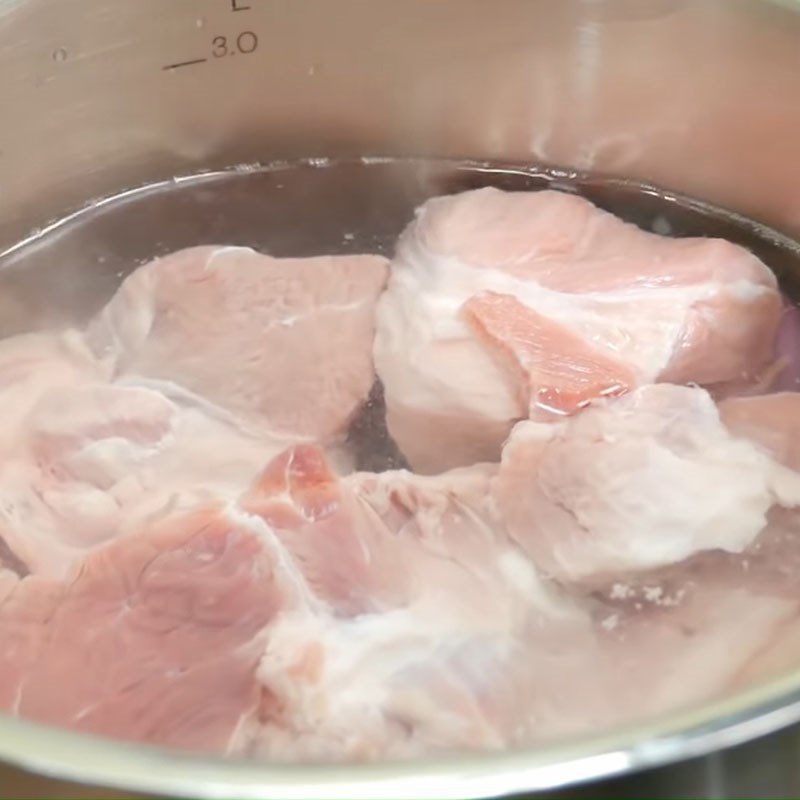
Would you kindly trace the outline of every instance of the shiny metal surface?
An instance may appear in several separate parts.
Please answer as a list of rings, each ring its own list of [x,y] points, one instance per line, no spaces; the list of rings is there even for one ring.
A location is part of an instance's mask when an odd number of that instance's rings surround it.
[[[735,800],[751,798],[792,798],[800,795],[800,728],[795,727],[740,746],[673,765],[602,781],[543,792],[519,794],[516,798],[538,798],[542,800],[581,800],[586,797],[595,800],[638,800],[643,797],[661,797],[712,798],[716,800]],[[0,798],[49,798],[53,800],[73,800],[91,798],[110,800],[144,800],[144,795],[70,783],[0,766]]]
[[[122,188],[200,169],[297,156],[386,153],[531,160],[627,174],[732,207],[786,229],[800,230],[800,168],[795,150],[800,121],[800,18],[791,2],[756,0],[450,0],[169,0],[0,0],[0,106],[5,110],[0,140],[0,246],[71,207]],[[167,70],[164,66],[203,58],[203,63]]]
[[[407,154],[547,163],[646,180],[733,208],[795,236],[800,229],[800,3],[754,0],[440,0],[0,0],[0,251],[47,222],[100,196],[178,174],[299,156]],[[482,797],[541,790],[696,756],[762,735],[800,720],[800,672],[732,699],[614,733],[540,749],[422,764],[280,767],[192,757],[91,739],[0,717],[0,759],[36,772],[128,791],[207,797],[335,798]]]
[[[607,798],[615,800],[638,800],[643,797],[698,798],[711,798],[715,800],[736,800],[748,798],[794,798],[800,794],[800,730],[796,727],[780,734],[765,737],[741,746],[675,765],[585,786],[549,793],[546,797],[579,800],[586,798]]]
[[[601,736],[533,750],[446,759],[427,762],[358,765],[308,765],[282,766],[178,754],[138,745],[122,744],[44,727],[21,720],[0,717],[0,752],[5,760],[30,772],[110,789],[159,796],[269,798],[273,800],[405,800],[413,798],[443,798],[447,800],[521,795],[601,778],[699,756],[754,739],[800,719],[800,674],[715,704]]]
[[[542,800],[581,800],[591,798],[595,800],[639,800],[643,797],[708,798],[715,800],[745,800],[749,798],[794,798],[800,794],[800,728],[794,728],[740,746],[677,764],[611,779],[537,793],[525,793],[515,796],[520,800],[524,798],[538,798]],[[114,800],[145,798],[145,795],[86,786],[0,767],[0,798],[49,798],[53,800],[93,799]]]

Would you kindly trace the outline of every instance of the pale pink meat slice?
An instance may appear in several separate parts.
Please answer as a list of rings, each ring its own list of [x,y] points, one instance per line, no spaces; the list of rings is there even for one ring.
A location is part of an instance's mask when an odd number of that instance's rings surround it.
[[[27,574],[29,567],[14,541],[14,519],[18,504],[8,496],[15,495],[22,503],[22,514],[31,517],[27,530],[38,533],[39,525],[36,519],[40,501],[32,484],[33,476],[39,472],[33,460],[19,455],[27,451],[29,443],[27,421],[31,409],[48,398],[60,397],[86,386],[97,386],[107,378],[108,370],[93,355],[77,330],[23,334],[5,339],[0,343],[0,440],[0,470],[2,486],[0,493],[0,565],[4,565],[11,571],[3,574],[3,586],[8,585],[12,574]],[[40,557],[49,559],[48,544],[46,540],[34,546]]]
[[[454,613],[453,599],[443,592],[437,604],[420,602],[394,611],[331,621],[318,617],[285,615],[274,624],[258,673],[274,703],[270,717],[248,735],[247,752],[277,760],[326,760],[424,756],[456,749],[496,749],[589,733],[721,697],[746,683],[748,671],[797,614],[798,601],[714,579],[680,595],[659,595],[653,585],[608,609],[593,622],[580,606],[560,597],[558,610],[531,610],[527,624],[487,626],[488,617]]]
[[[200,501],[220,496],[231,498],[237,496],[241,485],[250,481],[268,459],[285,448],[290,439],[273,439],[255,433],[233,415],[181,392],[165,394],[155,385],[117,384],[80,387],[47,398],[34,407],[27,421],[30,449],[35,460],[53,479],[86,484],[113,493],[119,503],[124,504],[148,492],[169,495],[192,491]]]
[[[304,437],[327,441],[341,434],[370,391],[374,378],[371,350],[374,330],[374,305],[386,281],[387,263],[382,257],[363,255],[278,259],[240,247],[197,247],[159,258],[135,271],[90,326],[88,338],[97,352],[113,361],[116,375],[135,375],[172,381],[231,411],[242,414],[278,436]]]
[[[563,558],[552,572],[569,581],[580,571],[588,596],[601,602],[595,613],[603,638],[592,668],[602,676],[592,690],[609,692],[616,700],[606,717],[591,717],[601,709],[590,695],[586,716],[576,721],[598,726],[638,719],[719,698],[797,666],[799,597],[796,578],[800,563],[800,515],[797,509],[797,476],[779,465],[797,468],[791,445],[797,442],[794,418],[800,410],[794,395],[736,399],[720,403],[718,418],[701,389],[655,386],[608,404],[608,411],[636,402],[636,395],[655,392],[635,413],[654,412],[658,419],[645,419],[653,440],[638,462],[632,458],[636,419],[628,419],[621,427],[597,408],[560,427],[564,438],[577,432],[569,428],[582,428],[583,463],[573,462],[572,469],[593,475],[596,462],[609,471],[594,497],[574,491],[580,482],[561,473],[565,481],[554,488],[557,470],[548,474],[547,459],[564,455],[564,440],[552,427],[525,423],[514,431],[495,489],[504,481],[501,507],[510,512],[516,534],[530,537],[526,543],[542,565]],[[640,563],[635,557],[641,534],[663,538],[673,533],[701,532],[696,520],[704,518],[733,538],[715,543],[695,535],[694,544],[672,540],[674,558],[664,566]],[[732,541],[740,521],[750,517],[750,543],[741,548]],[[525,477],[544,469],[543,493],[530,497]],[[648,464],[663,465],[659,476],[665,485],[654,492],[648,484]],[[616,542],[602,522],[610,510],[622,533]],[[665,468],[663,447],[668,447],[685,479]],[[536,541],[538,520],[553,534],[549,542]],[[608,459],[610,444],[617,444],[623,461]],[[765,458],[743,458],[742,443]],[[718,513],[725,502],[731,509],[727,520]],[[727,463],[728,477],[718,471],[720,462]],[[648,521],[655,503],[659,521]],[[681,513],[694,517],[679,525]],[[547,528],[554,519],[561,529]],[[665,542],[653,542],[655,553]],[[742,476],[738,467],[751,466]],[[751,484],[742,492],[743,479]]]
[[[779,371],[777,378],[770,388],[774,391],[800,391],[800,310],[796,305],[786,302],[778,334],[776,347]]]
[[[761,591],[767,591],[779,598],[798,603],[797,576],[800,572],[800,513],[796,510],[776,509],[771,514],[768,528],[744,559],[736,576],[740,584],[750,585],[756,582]],[[795,613],[770,637],[768,643],[747,664],[737,677],[738,685],[746,685],[782,676],[791,671],[796,671],[800,658],[800,613]]]
[[[269,701],[260,719],[245,728],[241,741],[244,752],[277,760],[410,757],[455,749],[493,749],[592,731],[715,697],[740,686],[751,664],[798,611],[796,598],[739,579],[735,567],[708,571],[698,579],[674,566],[668,582],[655,568],[680,562],[717,545],[735,550],[757,536],[775,499],[770,486],[743,491],[743,483],[760,483],[755,467],[775,466],[777,483],[786,478],[764,453],[748,443],[737,443],[714,418],[714,404],[703,390],[659,385],[592,409],[562,426],[525,424],[508,445],[516,474],[486,465],[425,478],[404,472],[357,474],[337,480],[318,448],[299,445],[276,459],[241,501],[247,511],[264,521],[288,549],[322,607],[305,604],[273,623],[258,673]],[[649,559],[650,516],[653,493],[645,463],[628,458],[627,471],[609,470],[612,522],[624,522],[625,500],[619,488],[631,483],[629,498],[644,487],[644,503],[633,500],[621,544],[609,568],[609,526],[596,529],[605,540],[573,543],[568,553],[592,580],[604,569],[605,612],[595,585],[591,595],[570,597],[542,580],[507,538],[487,490],[490,485],[511,530],[538,565],[550,564],[528,540],[549,497],[531,491],[531,478],[559,429],[583,423],[587,440],[600,442],[590,418],[626,402],[643,406],[628,410],[630,438],[649,435],[657,464],[664,464],[657,449],[669,449],[687,475],[672,495],[661,498],[679,505],[667,522],[681,538],[657,549],[655,562]],[[718,500],[730,518],[707,506],[721,476],[721,461],[734,486]],[[727,524],[737,515],[745,518],[738,530]],[[637,448],[622,441],[621,450],[629,456]],[[555,534],[571,533],[558,518]],[[541,436],[516,438],[527,429]],[[596,454],[587,450],[580,468]],[[737,509],[730,492],[745,502]],[[509,510],[524,510],[524,520]]]
[[[663,288],[706,282],[745,282],[775,287],[774,277],[756,257],[743,248],[724,240],[699,238],[674,239],[643,230],[599,208],[578,195],[558,191],[506,192],[491,187],[428,201],[419,217],[417,236],[425,249],[477,267],[497,269],[525,278],[536,277],[538,284],[553,290],[582,293],[622,288]]]
[[[732,380],[728,380],[715,384],[710,390],[717,401],[730,398],[745,397],[800,390],[800,310],[784,296],[781,319],[775,340],[774,350],[761,369],[755,374],[746,374]],[[748,326],[759,323],[756,307],[746,321],[741,321],[741,330],[746,338]],[[729,328],[729,335],[742,335]]]
[[[504,557],[512,560],[514,556],[501,533],[496,533],[497,524],[489,495],[489,482],[496,469],[486,464],[432,478],[418,477],[402,470],[377,474],[357,473],[339,480],[319,446],[297,445],[274,459],[239,501],[243,509],[265,521],[295,558],[311,590],[340,615],[375,613],[407,604],[423,592],[463,590],[462,597],[469,597],[469,581],[482,578],[494,580]]]
[[[0,467],[0,537],[26,571],[53,577],[63,577],[86,552],[114,537],[130,533],[157,516],[218,500],[233,500],[269,459],[286,446],[286,441],[277,441],[248,432],[228,413],[180,394],[171,399],[155,389],[144,386],[94,383],[87,382],[46,394],[30,410],[19,428],[25,435]]]
[[[267,712],[245,735],[245,751],[274,759],[329,759],[419,755],[454,748],[498,748],[563,724],[564,697],[553,697],[566,674],[585,672],[592,634],[587,614],[542,582],[530,564],[502,532],[487,489],[496,468],[487,464],[427,478],[402,471],[334,477],[320,450],[300,444],[276,459],[240,502],[246,512],[261,519],[291,553],[314,595],[323,601],[322,609],[311,603],[281,617],[272,627],[258,673],[270,701]]]
[[[792,392],[780,392],[774,394],[750,397],[728,398],[719,403],[720,416],[728,428],[735,434],[749,439],[759,444],[777,460],[794,470],[800,470],[800,394]]]
[[[104,380],[108,371],[92,354],[77,331],[68,330],[63,332],[22,334],[0,341],[0,414],[3,423],[0,427],[0,450],[5,458],[11,452],[25,432],[23,422],[32,407],[41,399],[50,394],[68,390],[76,386]]]
[[[254,673],[263,644],[262,631],[288,600],[275,571],[275,560],[255,534],[228,518],[220,508],[208,507],[193,513],[169,518],[138,535],[114,542],[88,557],[73,578],[64,582],[32,577],[20,581],[0,606],[0,630],[4,645],[0,657],[0,704],[6,711],[35,720],[97,734],[214,752],[226,751],[241,721],[254,711],[261,693]]]
[[[501,624],[488,625],[485,616],[471,622],[466,614],[455,614],[445,593],[438,604],[420,602],[407,609],[328,622],[286,615],[271,628],[269,642],[258,675],[278,703],[280,711],[251,733],[248,751],[254,754],[280,760],[327,760],[425,756],[444,751],[500,748],[583,728],[588,715],[582,699],[610,710],[609,696],[596,690],[596,673],[591,672],[597,653],[585,616],[576,609],[557,616],[531,614],[528,624],[505,630]]]
[[[684,326],[675,343],[673,353],[668,366],[657,376],[661,382],[694,383],[710,386],[735,380],[752,381],[776,359],[776,335],[781,312],[781,299],[777,292],[759,292],[754,296],[746,292],[740,297],[735,290],[730,290],[710,299],[697,302],[688,312]]]
[[[527,404],[501,362],[487,349],[483,327],[478,337],[460,309],[474,297],[492,293],[511,297],[531,312],[530,324],[506,328],[504,350],[518,353],[536,344],[542,321],[570,332],[565,362],[581,339],[586,349],[621,367],[636,386],[662,381],[708,385],[754,382],[774,360],[775,335],[781,320],[782,302],[773,273],[745,248],[717,239],[672,239],[640,230],[597,208],[581,197],[551,191],[514,193],[488,188],[427,201],[399,240],[387,289],[379,303],[374,362],[385,389],[388,429],[414,470],[428,473],[468,464],[476,458],[495,461],[513,423],[529,414]]]
[[[542,571],[564,581],[592,580],[674,564],[704,550],[741,552],[753,543],[767,524],[767,513],[775,506],[794,507],[800,503],[800,476],[781,465],[756,443],[734,435],[722,421],[710,395],[702,389],[660,384],[638,389],[624,397],[597,405],[560,426],[521,422],[507,443],[493,491],[509,531]]]
[[[463,308],[468,322],[478,336],[508,369],[529,409],[529,416],[534,417],[542,412],[562,415],[575,413],[596,398],[622,394],[635,385],[636,377],[627,366],[598,349],[569,329],[544,317],[520,302],[514,296],[485,292],[472,297]]]
[[[0,557],[0,587],[0,604],[9,595],[20,579],[20,571],[25,575],[25,570],[19,570],[18,563],[16,557],[12,558],[10,567],[5,558]]]
[[[372,590],[390,592],[392,587],[374,585],[370,579],[372,571],[377,570],[391,578],[391,553],[385,553],[391,542],[382,547],[377,540],[382,532],[368,525],[359,526],[360,519],[354,518],[351,498],[345,493],[320,448],[314,445],[299,445],[287,450],[271,461],[239,502],[243,510],[264,520],[274,531],[297,562],[311,590],[339,613],[358,613],[373,608],[377,600]],[[386,556],[390,559],[381,570],[381,560]]]
[[[603,669],[607,670],[607,691],[612,692],[618,701],[618,721],[631,721],[691,707],[703,702],[721,699],[737,689],[747,688],[754,676],[753,671],[765,652],[799,613],[799,598],[756,590],[745,580],[733,582],[730,574],[706,575],[702,582],[693,582],[689,571],[677,584],[680,588],[671,592],[661,592],[658,577],[654,575],[626,600],[619,601],[619,608],[600,620],[604,628]],[[617,589],[627,586],[622,582]]]
[[[774,507],[769,511],[765,528],[743,553],[708,550],[666,568],[618,575],[614,581],[593,589],[591,595],[605,606],[605,613],[599,619],[605,634],[609,662],[623,683],[616,695],[631,700],[627,718],[685,707],[750,687],[758,681],[775,678],[797,664],[798,650],[796,631],[800,617],[800,596],[797,591],[797,576],[800,565],[800,517],[797,510]]]

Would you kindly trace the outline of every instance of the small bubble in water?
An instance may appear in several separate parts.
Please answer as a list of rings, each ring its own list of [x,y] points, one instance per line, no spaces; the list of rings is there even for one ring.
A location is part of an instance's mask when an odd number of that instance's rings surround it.
[[[602,628],[607,631],[612,631],[618,626],[619,622],[619,615],[615,614],[611,614],[600,622]]]
[[[66,61],[68,54],[66,48],[60,47],[53,52],[52,57],[55,62],[62,62]]]
[[[656,216],[651,225],[651,229],[656,233],[662,235],[672,235],[672,227],[668,219],[662,215]]]

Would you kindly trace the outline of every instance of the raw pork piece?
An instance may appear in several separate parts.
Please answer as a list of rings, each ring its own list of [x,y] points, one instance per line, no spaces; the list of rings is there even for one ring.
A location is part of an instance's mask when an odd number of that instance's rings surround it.
[[[497,468],[490,465],[478,465],[434,477],[422,477],[400,470],[377,474],[357,473],[339,480],[319,447],[299,444],[274,459],[240,501],[241,508],[265,521],[297,560],[311,589],[340,616],[382,611],[406,605],[422,595],[447,593],[476,603],[474,614],[487,608],[486,599],[473,595],[474,582],[507,583],[520,571],[530,573],[524,559],[499,531],[489,494],[490,480]]]
[[[770,515],[769,526],[753,547],[740,567],[737,577],[740,585],[750,586],[755,583],[763,593],[768,591],[782,599],[800,600],[797,577],[800,572],[800,514],[797,510],[775,509]],[[774,678],[796,670],[800,659],[800,613],[795,613],[771,638],[768,646],[752,659],[738,677],[738,682],[743,685]]]
[[[212,752],[225,752],[242,722],[255,710],[261,694],[254,672],[264,644],[262,630],[286,604],[291,605],[292,588],[276,570],[276,558],[264,539],[214,506],[190,514],[173,516],[134,536],[116,541],[89,556],[74,576],[63,582],[32,576],[19,581],[0,606],[0,707],[12,714],[85,732]]]
[[[399,549],[378,519],[366,518],[353,494],[343,486],[329,464],[322,449],[315,445],[300,445],[287,450],[272,461],[240,500],[240,506],[247,513],[259,517],[273,530],[297,562],[312,592],[340,614],[356,614],[379,607],[382,597],[395,598],[407,576],[402,564],[398,563]]]
[[[87,382],[94,382],[106,379],[107,371],[86,346],[80,334],[76,330],[52,333],[29,333],[0,340],[0,418],[2,422],[0,429],[0,451],[5,458],[24,433],[23,421],[30,410],[40,399],[51,393],[57,393]]]
[[[488,488],[496,467],[481,465],[433,477],[421,477],[402,471],[335,478],[317,447],[297,446],[275,460],[240,502],[246,511],[259,517],[280,539],[300,567],[312,596],[324,601],[322,608],[310,602],[282,616],[271,626],[259,673],[268,699],[257,722],[243,738],[242,750],[274,759],[330,759],[420,755],[455,748],[495,748],[583,725],[586,703],[606,704],[607,692],[591,691],[593,681],[581,680],[596,653],[591,621],[585,611],[542,583],[528,561],[503,534],[492,509]]]
[[[660,607],[651,601],[607,611],[593,623],[585,609],[563,597],[545,609],[531,605],[527,623],[507,630],[491,625],[488,616],[460,614],[451,596],[430,597],[395,611],[330,621],[301,614],[286,614],[273,624],[258,675],[269,691],[271,716],[247,735],[246,753],[277,760],[323,760],[424,757],[451,750],[492,750],[548,742],[580,734],[588,734],[723,696],[746,683],[750,668],[798,613],[798,601],[716,583],[681,598],[679,606]]]
[[[45,398],[61,396],[85,385],[92,385],[106,379],[107,371],[86,346],[80,333],[72,330],[58,332],[24,334],[2,340],[0,344],[0,417],[3,423],[0,429],[0,472],[4,477],[5,484],[0,491],[0,569],[0,597],[13,577],[27,574],[28,566],[12,547],[14,535],[8,536],[9,515],[14,514],[5,500],[4,489],[15,492],[14,487],[21,487],[26,497],[24,503],[27,514],[40,502],[28,480],[34,468],[28,458],[21,464],[17,455],[28,447],[26,419],[32,407]],[[47,559],[47,541],[41,555]],[[30,520],[36,532],[36,521]]]
[[[757,443],[737,436],[722,421],[710,395],[703,389],[662,384],[643,387],[624,397],[602,403],[559,426],[524,421],[517,426],[503,452],[503,460],[493,491],[509,531],[543,572],[564,581],[603,578],[632,571],[647,570],[682,561],[700,551],[717,549],[738,553],[748,548],[765,527],[771,507],[800,505],[800,475],[782,466]]]
[[[800,390],[800,310],[788,298],[784,298],[784,306],[779,327],[776,336],[774,358],[765,364],[761,371],[754,375],[746,375],[727,382],[717,384],[709,389],[717,401],[740,397],[756,396],[781,392],[796,392]]]
[[[680,589],[616,584],[605,598],[569,597],[543,582],[508,541],[485,496],[493,467],[458,470],[431,478],[401,472],[334,478],[318,452],[303,445],[276,459],[242,502],[274,531],[298,561],[312,594],[326,601],[322,608],[310,603],[285,613],[272,624],[258,674],[266,692],[259,718],[244,730],[237,749],[272,760],[326,760],[421,756],[454,749],[494,749],[596,730],[719,695],[737,685],[748,664],[798,610],[797,599],[741,585],[731,567],[692,583],[693,573],[668,576]]]
[[[775,506],[769,511],[765,528],[742,554],[719,550],[705,551],[669,567],[624,575],[591,594],[606,609],[599,622],[607,634],[610,662],[629,692],[639,715],[667,711],[716,698],[773,677],[797,664],[800,605],[797,577],[800,566],[800,515],[797,510]]]
[[[249,732],[245,752],[274,760],[326,760],[425,757],[442,751],[498,749],[586,729],[588,720],[604,720],[614,712],[614,701],[594,673],[598,652],[588,617],[576,607],[565,606],[559,615],[531,612],[527,623],[509,631],[491,623],[487,615],[468,616],[474,600],[459,610],[456,598],[443,591],[436,602],[431,595],[405,608],[378,614],[328,620],[310,615],[283,615],[270,629],[268,644],[257,673],[271,699],[270,715]]]
[[[129,276],[111,301],[90,326],[89,339],[97,353],[112,360],[116,375],[142,376],[172,381],[231,411],[244,415],[275,436],[314,439],[326,442],[342,434],[374,383],[371,349],[374,331],[374,305],[386,282],[386,260],[377,256],[324,256],[300,259],[277,259],[240,247],[199,247],[177,252],[149,263]]]
[[[259,752],[277,758],[380,756],[390,752],[422,754],[431,747],[499,747],[528,730],[529,715],[519,693],[533,691],[538,667],[530,665],[530,641],[542,649],[541,663],[576,662],[564,625],[588,631],[586,614],[554,602],[522,555],[489,528],[488,480],[495,469],[481,467],[431,479],[418,479],[406,473],[353,476],[336,481],[320,449],[299,445],[273,461],[243,502],[247,509],[209,507],[175,516],[89,553],[79,571],[63,582],[32,576],[18,582],[0,611],[0,635],[11,644],[0,658],[0,705],[27,717],[91,732],[183,747]],[[352,519],[336,509],[340,523],[353,526],[324,550],[324,536],[338,533],[327,524],[332,488],[347,498]],[[358,535],[369,549],[367,562],[348,562],[348,547]],[[348,604],[353,597],[366,601],[371,590],[377,614]],[[63,443],[54,420],[47,429],[47,444]],[[343,599],[336,593],[346,582],[348,569],[355,589]],[[253,664],[263,650],[257,690],[252,683]],[[92,656],[83,672],[75,666],[90,647]],[[404,559],[388,564],[381,550]],[[547,698],[554,717],[559,705]],[[140,431],[158,429],[140,422]],[[225,600],[218,614],[216,597]]]
[[[89,550],[114,537],[134,531],[153,517],[217,500],[234,501],[242,489],[287,442],[253,435],[231,414],[185,392],[172,392],[171,399],[154,387],[86,382],[45,394],[22,421],[19,430],[24,434],[0,466],[0,539],[14,556],[18,572],[61,577]]]
[[[722,569],[719,574],[709,573],[697,582],[690,569],[676,569],[672,573],[673,588],[663,587],[656,574],[634,587],[624,582],[614,585],[615,607],[602,618],[601,627],[605,630],[602,663],[594,668],[606,671],[607,690],[617,699],[618,707],[616,721],[638,721],[650,715],[674,711],[720,698],[752,683],[754,668],[792,620],[797,619],[800,598],[756,589],[746,579],[738,583],[731,580],[734,571]],[[596,719],[596,726],[608,725],[609,720]]]
[[[4,558],[0,557],[0,564],[4,565],[0,567],[0,604],[4,599],[13,589],[20,580],[19,566],[13,562],[17,560],[12,557],[12,565],[9,567]]]
[[[598,396],[657,381],[711,385],[755,377],[771,358],[783,306],[773,273],[751,253],[724,240],[673,239],[642,231],[574,195],[551,191],[510,193],[488,188],[427,201],[399,240],[388,287],[378,306],[375,363],[386,392],[389,431],[414,469],[427,473],[480,461],[495,461],[514,421],[528,417],[531,404],[540,415],[570,413]]]
[[[800,391],[800,309],[792,303],[786,302],[782,319],[778,332],[776,347],[779,371],[776,379],[769,388],[773,391]]]
[[[794,470],[800,471],[800,393],[788,392],[779,392],[774,394],[751,397],[729,398],[719,403],[720,414],[727,427],[734,433],[758,443],[778,461]]]

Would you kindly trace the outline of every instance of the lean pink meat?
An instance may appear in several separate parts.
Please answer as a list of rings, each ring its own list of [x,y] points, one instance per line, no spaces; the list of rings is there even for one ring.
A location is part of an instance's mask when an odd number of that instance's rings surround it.
[[[712,385],[754,378],[771,359],[783,307],[774,274],[747,250],[722,240],[669,238],[646,232],[599,209],[579,196],[552,191],[513,193],[487,188],[427,201],[399,240],[387,290],[379,303],[375,352],[376,366],[385,389],[390,432],[415,471],[430,472],[499,458],[500,448],[515,421],[532,415],[544,419],[570,413],[594,399],[658,381]]]
[[[500,749],[594,731],[719,696],[796,662],[800,652],[800,395],[784,390],[796,388],[800,325],[768,268],[742,247],[711,239],[672,239],[639,230],[572,194],[481,190],[428,201],[402,236],[393,262],[370,255],[277,259],[240,247],[196,247],[160,258],[134,271],[85,330],[31,333],[0,344],[0,710],[79,731],[179,748],[279,760],[405,759],[461,749]],[[401,463],[386,428],[413,469],[387,469]]]

